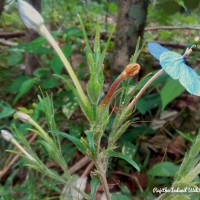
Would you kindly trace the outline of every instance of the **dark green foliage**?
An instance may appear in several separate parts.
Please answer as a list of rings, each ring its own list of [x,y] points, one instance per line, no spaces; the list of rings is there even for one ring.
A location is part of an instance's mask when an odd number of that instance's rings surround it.
[[[150,176],[169,177],[174,177],[176,174],[179,168],[180,167],[171,162],[162,162],[160,163],[159,163],[155,165],[149,170],[147,174]]]
[[[117,157],[125,160],[126,161],[139,171],[140,171],[140,169],[138,165],[135,163],[137,162],[135,162],[126,155],[123,154],[118,152],[109,151],[108,154],[108,156],[113,157]]]
[[[57,39],[66,57],[71,61],[74,53],[80,54],[81,59],[77,66],[73,66],[89,99],[92,108],[83,104],[80,97],[68,76],[63,69],[63,65],[43,37],[39,37],[31,42],[27,43],[20,39],[14,40],[18,45],[7,48],[1,48],[0,63],[1,72],[0,81],[1,86],[0,91],[1,98],[0,109],[1,128],[14,129],[20,142],[37,162],[30,162],[27,158],[19,160],[7,175],[8,177],[0,188],[0,193],[3,199],[48,199],[52,198],[59,199],[62,192],[60,184],[64,185],[69,184],[69,177],[67,163],[72,166],[75,162],[70,159],[78,155],[77,150],[99,163],[104,167],[109,165],[109,169],[123,171],[134,176],[135,169],[150,177],[141,192],[137,187],[133,194],[123,184],[130,182],[128,178],[122,179],[121,184],[113,187],[112,199],[131,199],[134,195],[137,198],[152,199],[156,198],[151,190],[156,186],[165,187],[172,185],[176,187],[195,187],[199,184],[199,180],[195,178],[197,174],[191,174],[199,162],[199,136],[194,140],[195,134],[199,125],[198,118],[193,111],[191,119],[187,118],[185,123],[181,121],[186,112],[191,112],[189,106],[195,107],[192,103],[193,97],[187,102],[188,108],[176,107],[173,102],[181,97],[186,98],[187,94],[177,81],[172,80],[165,74],[152,83],[137,103],[135,113],[131,110],[127,113],[124,109],[137,93],[154,74],[154,69],[159,69],[158,63],[151,59],[144,44],[140,49],[140,40],[138,40],[135,53],[130,59],[130,63],[135,63],[139,57],[142,70],[137,79],[131,78],[122,82],[109,103],[103,109],[99,108],[104,88],[112,78],[112,66],[107,64],[110,57],[108,50],[114,50],[109,45],[113,46],[113,22],[107,24],[105,20],[112,21],[117,11],[117,6],[114,1],[89,1],[53,1],[53,7],[50,1],[44,0],[43,12],[45,17],[52,26],[52,30],[60,29],[60,32],[53,32],[53,36]],[[179,1],[165,0],[158,0],[150,5],[147,25],[153,26],[198,26],[199,20],[194,17],[198,14],[199,0],[183,0]],[[191,30],[158,30],[153,32],[145,32],[144,37],[145,42],[155,40],[180,44],[199,43],[198,32]],[[161,133],[173,142],[175,137],[179,134],[184,140],[184,150],[176,146],[181,152],[181,157],[174,158],[175,154],[168,152],[168,148],[163,153],[150,139]],[[173,121],[167,121],[159,130],[152,130],[151,121],[158,118],[162,111],[170,110],[180,110],[178,122],[184,123],[184,127],[179,126]],[[23,57],[24,53],[32,53],[40,57],[41,64],[34,72],[32,76],[24,75],[21,69],[24,62]],[[44,137],[39,130],[34,129],[30,124],[20,124],[16,119],[10,120],[16,110],[20,110],[31,115],[33,119],[45,129],[48,137]],[[15,12],[2,14],[1,23],[6,31],[16,31],[22,27]],[[91,175],[90,187],[91,186],[90,198],[94,199],[101,180],[99,174],[94,171]],[[4,169],[8,155],[1,150],[7,149],[6,142],[0,139],[0,150],[2,161],[0,168]],[[41,173],[29,170],[25,179],[20,179],[19,174],[24,163]],[[27,142],[26,135],[27,131],[38,135],[36,141],[31,145]],[[186,59],[196,68],[199,55],[198,51]],[[189,199],[188,195],[172,194],[165,199]],[[180,165],[184,151],[189,148],[191,142],[193,144]],[[55,169],[46,168],[51,161]],[[185,128],[190,121],[192,121],[192,128]],[[110,37],[105,32],[112,27]],[[85,125],[86,118],[90,121],[91,125]],[[76,13],[79,13],[83,21],[77,18]],[[85,117],[80,113],[79,106],[81,107]],[[37,101],[37,93],[42,94]],[[193,193],[191,198],[198,199]],[[153,159],[159,159],[157,165]],[[83,31],[79,27],[79,20]],[[171,181],[175,177],[174,185]],[[166,141],[158,141],[163,144]],[[37,88],[41,87],[42,92]],[[110,185],[114,184],[109,180]]]
[[[50,64],[52,69],[55,74],[61,74],[61,72],[64,66],[63,65],[63,64],[60,59],[56,54],[54,57],[53,55],[53,57]],[[71,55],[72,51],[72,46],[68,44],[66,44],[62,46],[62,50],[64,54],[67,58]]]
[[[162,102],[162,109],[164,109],[167,105],[169,103],[177,97],[180,96],[181,93],[185,90],[181,84],[177,81],[170,78],[169,80],[168,78],[168,80],[160,91],[160,95]]]
[[[91,182],[91,192],[90,196],[91,200],[95,199],[95,194],[96,196],[97,189],[100,183],[100,181],[98,177],[92,177]]]

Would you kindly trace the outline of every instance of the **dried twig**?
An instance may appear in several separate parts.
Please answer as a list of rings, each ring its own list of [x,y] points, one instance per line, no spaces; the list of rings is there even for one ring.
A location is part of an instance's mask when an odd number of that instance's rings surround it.
[[[90,172],[94,166],[94,162],[92,160],[90,163],[86,168],[81,176],[82,177],[87,177]]]
[[[2,39],[0,39],[0,44],[6,46],[10,46],[8,47],[13,46],[19,45],[18,44],[18,43],[6,40]]]
[[[83,167],[91,161],[91,159],[85,156],[86,157],[84,157],[75,164],[69,169],[70,173],[71,174],[75,173],[77,171],[81,168]]]
[[[25,36],[25,32],[1,32],[0,34],[0,38],[8,39],[11,38],[20,37],[24,37]]]
[[[194,27],[182,26],[184,27],[178,26],[156,26],[154,27],[147,27],[146,26],[145,31],[151,31],[166,30],[177,30],[181,29],[188,30],[200,30],[200,27]]]
[[[116,171],[112,172],[112,173],[126,176],[134,180],[136,183],[141,192],[145,192],[144,191],[137,177],[133,175],[130,175],[130,174],[119,171]]]

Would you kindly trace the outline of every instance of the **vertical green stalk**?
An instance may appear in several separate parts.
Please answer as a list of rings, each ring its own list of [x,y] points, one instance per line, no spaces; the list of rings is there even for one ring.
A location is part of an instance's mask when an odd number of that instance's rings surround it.
[[[41,35],[45,37],[52,46],[60,58],[69,74],[79,94],[81,99],[82,99],[83,104],[88,107],[89,106],[89,102],[87,97],[84,92],[77,77],[74,72],[71,65],[70,64],[63,53],[55,40],[44,25],[40,26],[40,31]]]
[[[180,181],[188,183],[192,182],[193,179],[198,176],[199,173],[200,175],[200,162],[194,169],[189,172],[186,176],[182,178],[183,179],[179,181],[182,182]]]

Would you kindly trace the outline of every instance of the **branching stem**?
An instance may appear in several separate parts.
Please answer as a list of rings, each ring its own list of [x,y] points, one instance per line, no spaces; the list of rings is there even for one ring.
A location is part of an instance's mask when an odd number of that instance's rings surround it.
[[[105,173],[102,168],[102,167],[98,162],[94,162],[96,167],[96,168],[100,174],[102,184],[104,188],[104,190],[107,200],[111,200],[111,197],[108,184]]]

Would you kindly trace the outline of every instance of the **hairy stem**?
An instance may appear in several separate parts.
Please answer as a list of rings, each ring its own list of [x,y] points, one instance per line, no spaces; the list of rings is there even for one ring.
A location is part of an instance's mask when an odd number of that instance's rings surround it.
[[[182,181],[189,183],[193,181],[192,180],[196,177],[197,177],[200,172],[200,162],[197,166],[196,164],[196,167],[192,170],[184,177],[183,176]]]
[[[103,171],[102,166],[102,165],[97,162],[94,162],[97,170],[98,170],[98,171],[100,175],[102,184],[104,188],[104,190],[107,200],[111,200],[111,197],[108,184],[105,173],[107,172]]]

